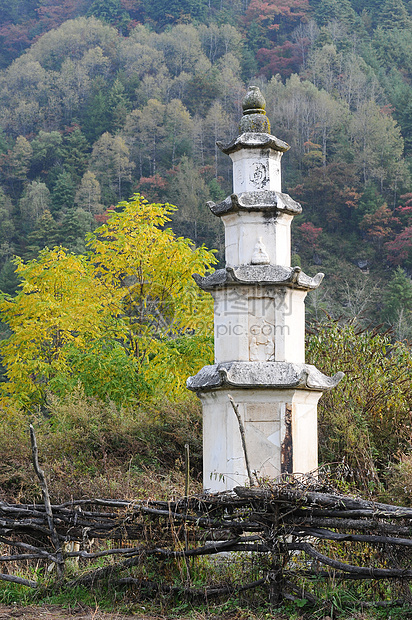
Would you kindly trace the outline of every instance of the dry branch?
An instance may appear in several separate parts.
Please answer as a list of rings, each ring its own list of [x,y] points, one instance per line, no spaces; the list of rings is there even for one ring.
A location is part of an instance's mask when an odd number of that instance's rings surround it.
[[[56,565],[59,576],[63,575],[64,567],[64,563],[62,558],[59,538],[54,525],[53,515],[46,479],[43,470],[40,468],[38,460],[38,450],[34,427],[30,423],[30,434],[34,469],[39,479],[42,492],[50,535],[53,544],[57,555]]]
[[[188,497],[172,501],[129,501],[94,498],[47,506],[37,504],[13,505],[0,502],[0,542],[4,548],[0,562],[39,560],[56,562],[60,559],[56,551],[57,540],[60,547],[64,541],[82,541],[93,538],[100,540],[98,551],[84,548],[62,552],[61,559],[80,558],[83,563],[106,557],[116,558],[115,563],[91,570],[65,585],[90,585],[102,579],[109,579],[123,585],[133,585],[145,590],[178,593],[191,597],[226,595],[266,583],[273,602],[283,596],[292,600],[300,596],[294,578],[327,578],[332,575],[336,579],[358,581],[384,579],[410,581],[412,577],[407,555],[412,545],[412,509],[314,490],[283,483],[269,487],[236,488],[235,492]],[[216,585],[204,589],[140,580],[129,571],[143,564],[149,556],[159,562],[231,552],[244,553],[251,551],[269,555],[273,567],[252,584]],[[327,550],[328,541],[345,543],[345,548],[361,545],[370,550],[360,557],[373,557],[372,566],[359,566],[336,557]],[[310,562],[303,565],[292,561],[296,554],[306,554]],[[49,519],[51,509],[55,536],[52,540]],[[105,541],[123,541],[110,548],[105,547]],[[389,566],[383,549],[391,549]],[[21,580],[24,585],[35,587],[29,580]]]
[[[0,580],[5,581],[16,583],[25,586],[33,588],[37,588],[38,586],[37,582],[29,580],[15,576],[6,574],[0,574]]]
[[[302,543],[286,545],[289,550],[301,550],[320,563],[331,567],[344,573],[351,573],[355,575],[362,576],[372,579],[390,578],[391,579],[396,578],[404,580],[412,579],[412,570],[402,569],[383,569],[372,567],[362,567],[350,565],[328,557],[318,551],[309,543]]]
[[[254,487],[254,483],[250,467],[247,449],[246,442],[246,438],[245,431],[241,416],[240,414],[238,405],[235,402],[231,395],[228,395],[228,398],[231,404],[238,421],[239,429],[241,437],[242,447],[244,455],[246,468],[247,470],[250,487]]]
[[[265,579],[260,579],[256,581],[238,586],[229,585],[218,587],[214,586],[201,588],[174,586],[159,583],[147,580],[143,580],[127,577],[118,580],[119,585],[134,585],[140,588],[146,588],[152,591],[163,592],[171,592],[176,594],[185,595],[191,598],[202,598],[207,601],[209,599],[214,597],[231,595],[249,590],[264,585],[266,581]]]

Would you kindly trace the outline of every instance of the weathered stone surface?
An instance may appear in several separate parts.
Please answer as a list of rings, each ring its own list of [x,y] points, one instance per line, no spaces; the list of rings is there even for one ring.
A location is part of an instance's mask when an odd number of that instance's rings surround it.
[[[330,390],[338,384],[345,375],[341,372],[336,373],[333,377],[329,377],[320,372],[315,366],[307,364],[297,364],[286,362],[239,362],[233,361],[203,367],[197,374],[187,380],[187,388],[193,391],[202,391],[228,387],[247,388],[286,388],[306,389],[318,391]]]
[[[217,492],[233,488],[238,483],[243,486],[248,480],[237,420],[228,397],[229,393],[237,405],[245,428],[248,456],[251,470],[259,477],[274,479],[282,473],[299,472],[309,473],[317,469],[317,425],[316,406],[322,392],[318,391],[292,388],[278,389],[242,388],[230,387],[231,388],[197,392],[203,406],[204,468],[204,487]]]
[[[266,132],[245,132],[238,136],[225,146],[221,141],[216,142],[219,149],[224,153],[229,155],[242,149],[273,149],[274,151],[285,152],[289,150],[290,146],[285,142]]]
[[[281,265],[290,267],[290,258],[291,254],[289,229],[293,216],[288,213],[280,211],[274,212],[254,211],[243,210],[236,212],[232,212],[222,215],[225,231],[225,251],[226,265],[235,266],[251,264],[255,252],[256,244],[260,242],[264,245],[266,253],[269,259],[268,263],[272,265]]]
[[[317,288],[323,280],[324,274],[319,272],[315,277],[308,276],[302,272],[300,267],[286,267],[278,265],[251,265],[253,264],[234,267],[229,266],[224,269],[218,270],[207,276],[203,277],[197,274],[192,275],[199,287],[206,291],[210,291],[216,288],[248,284],[252,285],[283,286],[288,286],[302,290],[313,290]]]
[[[214,324],[215,364],[204,368],[187,382],[188,388],[197,393],[203,407],[203,440],[204,486],[217,491],[231,488],[248,481],[237,418],[227,395],[234,399],[245,429],[247,447],[251,468],[260,476],[274,478],[284,472],[311,472],[317,469],[317,403],[323,391],[335,387],[343,377],[343,372],[328,378],[314,366],[305,363],[305,299],[307,292],[318,287],[323,278],[322,272],[311,278],[291,264],[291,241],[290,228],[293,217],[301,212],[301,205],[282,192],[281,157],[289,148],[288,144],[271,135],[265,111],[265,100],[257,87],[251,87],[243,103],[244,112],[240,124],[240,135],[228,144],[217,143],[218,147],[231,158],[233,165],[233,194],[220,203],[208,203],[212,213],[222,218],[225,229],[225,267],[206,277],[193,276],[199,286],[212,294],[214,301]]]
[[[240,122],[239,127],[239,133],[253,132],[258,133],[270,133],[270,125],[267,116],[261,113],[257,112],[257,113],[250,114],[247,116],[243,116]]]
[[[258,133],[262,132],[266,133],[270,133],[270,124],[265,112],[266,104],[265,100],[260,90],[257,86],[250,86],[248,90],[247,94],[242,103],[243,112],[243,116],[240,122],[239,129],[239,133],[250,132]]]
[[[210,200],[207,204],[214,215],[220,216],[232,212],[243,211],[255,211],[274,212],[279,211],[288,213],[292,215],[296,215],[302,213],[302,207],[287,194],[281,192],[265,190],[250,192],[243,192],[239,194],[233,194],[220,203],[215,203]]]
[[[289,286],[264,286],[247,284],[216,288],[211,291],[214,299],[214,328],[215,362],[232,362],[236,360],[241,362],[270,361],[298,363],[304,363],[305,311],[304,301],[308,291]]]
[[[266,102],[258,86],[249,86],[248,91],[242,103],[243,115],[259,112],[265,115]]]

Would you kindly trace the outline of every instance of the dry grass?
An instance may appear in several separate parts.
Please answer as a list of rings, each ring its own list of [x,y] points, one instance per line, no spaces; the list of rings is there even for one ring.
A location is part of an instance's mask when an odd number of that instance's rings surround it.
[[[0,422],[0,452],[2,459],[0,466],[0,498],[12,502],[30,502],[40,499],[41,495],[32,466],[28,423],[33,420],[37,437],[40,461],[46,473],[53,502],[67,501],[73,497],[109,497],[129,499],[165,499],[184,494],[184,445],[189,442],[191,454],[191,493],[200,490],[201,455],[201,412],[197,402],[187,402],[176,405],[169,404],[141,406],[136,409],[117,409],[113,404],[87,398],[79,392],[61,401],[52,398],[46,414],[28,415],[18,411],[3,416]]]

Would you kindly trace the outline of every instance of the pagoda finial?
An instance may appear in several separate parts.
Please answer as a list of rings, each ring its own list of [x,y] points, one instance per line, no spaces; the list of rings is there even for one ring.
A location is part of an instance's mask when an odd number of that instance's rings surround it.
[[[270,133],[270,124],[265,112],[266,104],[265,100],[258,86],[250,86],[242,104],[243,110],[243,115],[239,127],[240,134],[245,133]]]

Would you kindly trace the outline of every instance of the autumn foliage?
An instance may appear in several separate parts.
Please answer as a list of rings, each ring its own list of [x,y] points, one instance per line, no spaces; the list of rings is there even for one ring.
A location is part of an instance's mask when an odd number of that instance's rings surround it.
[[[80,383],[87,394],[111,399],[118,403],[139,399],[144,394],[161,392],[170,396],[183,394],[186,377],[209,361],[211,352],[209,335],[212,312],[210,297],[200,291],[191,277],[194,272],[204,274],[215,262],[214,254],[201,247],[195,248],[191,241],[176,237],[171,230],[165,227],[174,208],[170,205],[150,204],[137,194],[132,201],[120,203],[107,222],[88,238],[89,255],[74,255],[59,247],[41,252],[39,258],[25,263],[20,259],[15,260],[22,288],[15,298],[3,297],[0,308],[13,333],[1,343],[7,381],[1,385],[3,403],[13,403],[29,409],[45,402],[49,390],[62,396]]]

